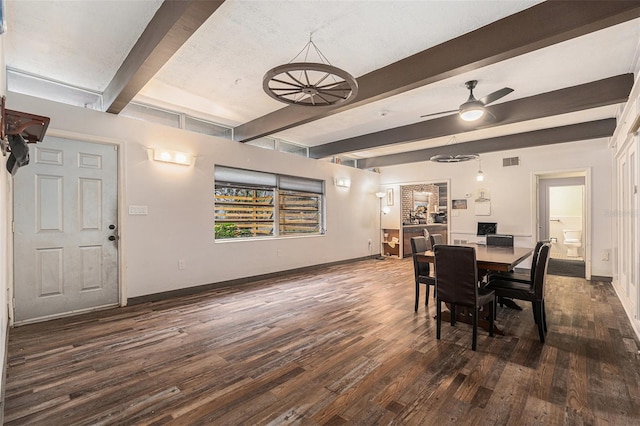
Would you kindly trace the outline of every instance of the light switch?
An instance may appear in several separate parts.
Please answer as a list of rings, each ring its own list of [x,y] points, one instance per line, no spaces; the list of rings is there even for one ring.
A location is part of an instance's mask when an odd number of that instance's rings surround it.
[[[129,215],[147,215],[148,213],[148,206],[129,205]]]

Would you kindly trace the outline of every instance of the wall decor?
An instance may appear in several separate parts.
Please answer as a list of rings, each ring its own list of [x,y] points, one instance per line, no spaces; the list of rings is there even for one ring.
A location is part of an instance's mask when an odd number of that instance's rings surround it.
[[[467,209],[467,200],[465,199],[460,199],[456,200],[452,200],[452,209]]]
[[[477,191],[477,197],[475,201],[478,202],[490,201],[491,197],[489,191],[486,190],[488,189],[482,188],[478,188]]]
[[[392,206],[394,205],[394,201],[393,188],[388,188],[387,191],[387,206]]]
[[[475,215],[478,216],[487,216],[491,215],[491,202],[489,201],[477,201],[476,199],[475,208]]]

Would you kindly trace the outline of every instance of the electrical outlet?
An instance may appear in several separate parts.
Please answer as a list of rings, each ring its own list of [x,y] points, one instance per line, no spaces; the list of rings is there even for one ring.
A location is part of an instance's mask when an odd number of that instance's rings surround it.
[[[180,259],[182,260],[178,260],[178,269],[180,270],[184,270],[186,266],[185,264],[185,260]]]
[[[604,250],[602,253],[601,258],[602,261],[609,261],[609,254],[608,250]]]

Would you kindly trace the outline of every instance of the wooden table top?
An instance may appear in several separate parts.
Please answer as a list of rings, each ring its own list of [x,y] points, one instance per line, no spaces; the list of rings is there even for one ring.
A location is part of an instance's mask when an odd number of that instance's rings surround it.
[[[509,247],[491,246],[468,243],[460,245],[476,248],[476,260],[479,269],[495,271],[508,271],[513,270],[516,265],[520,263],[533,253],[533,248],[517,247]],[[420,261],[434,263],[434,255],[433,251],[427,251],[417,255]]]

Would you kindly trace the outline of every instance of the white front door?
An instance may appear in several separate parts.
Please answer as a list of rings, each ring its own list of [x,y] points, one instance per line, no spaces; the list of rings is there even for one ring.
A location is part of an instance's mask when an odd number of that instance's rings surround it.
[[[54,317],[101,307],[117,305],[119,293],[117,243],[117,146],[46,137],[42,144],[30,145],[30,164],[19,169],[14,178],[14,275],[15,323]]]

